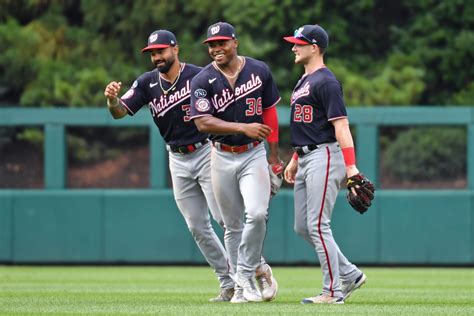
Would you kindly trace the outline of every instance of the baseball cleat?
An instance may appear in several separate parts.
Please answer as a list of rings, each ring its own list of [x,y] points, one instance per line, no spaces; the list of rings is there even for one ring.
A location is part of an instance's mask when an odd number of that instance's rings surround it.
[[[353,281],[345,283],[343,281],[341,284],[344,300],[348,299],[353,292],[359,288],[366,282],[367,276],[363,273],[362,273]]]
[[[257,287],[255,283],[255,279],[253,278],[249,278],[249,279],[239,275],[240,274],[236,274],[236,280],[237,285],[243,289],[243,296],[247,301],[252,302],[260,302],[262,301],[262,297],[260,291]]]
[[[239,287],[236,287],[232,299],[231,297],[230,303],[247,303],[248,301],[244,298],[243,293],[243,289]]]
[[[230,302],[234,294],[234,288],[222,288],[218,296],[214,298],[209,299],[210,302]]]
[[[323,294],[319,294],[318,296],[306,298],[301,301],[302,304],[344,304],[344,298],[342,297],[333,297],[329,295]]]
[[[272,273],[271,267],[267,264],[265,264],[263,269],[257,269],[256,275],[256,279],[260,290],[263,301],[271,301],[276,297],[278,289],[278,284]]]

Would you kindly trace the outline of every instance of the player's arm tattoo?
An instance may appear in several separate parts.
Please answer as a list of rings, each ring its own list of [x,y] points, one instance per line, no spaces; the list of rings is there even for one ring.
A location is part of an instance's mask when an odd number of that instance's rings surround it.
[[[109,100],[111,99],[107,99],[107,102],[108,108],[110,112],[115,119],[118,119],[124,117],[127,113],[127,109],[119,102],[118,98],[116,98],[112,101]]]

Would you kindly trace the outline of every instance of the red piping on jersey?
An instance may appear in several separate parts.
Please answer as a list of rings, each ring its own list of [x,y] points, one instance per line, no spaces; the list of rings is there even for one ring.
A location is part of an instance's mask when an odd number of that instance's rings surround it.
[[[347,116],[338,116],[340,117],[336,117],[330,118],[328,120],[329,122],[334,121],[340,119],[347,118]]]
[[[132,111],[130,109],[125,102],[121,99],[119,99],[119,101],[127,110],[131,115],[132,115],[136,114]]]
[[[326,194],[327,190],[328,180],[330,165],[330,152],[328,147],[326,147],[327,155],[328,159],[327,160],[327,166],[326,173],[325,182],[322,201],[320,211],[318,222],[318,230],[320,237],[324,250],[328,267],[330,278],[331,279],[329,289],[331,293],[331,297],[335,296],[334,295],[333,286],[333,278],[331,266],[328,253],[327,248],[324,241],[321,230],[321,220],[323,212],[325,201]]]
[[[267,109],[269,109],[276,106],[279,102],[281,99],[281,97],[279,97],[274,104],[266,108]]]
[[[262,120],[263,118],[263,123],[269,126],[272,130],[270,134],[267,138],[268,143],[269,142],[278,142],[279,138],[279,134],[278,121],[277,111],[275,106],[272,107],[263,109]]]

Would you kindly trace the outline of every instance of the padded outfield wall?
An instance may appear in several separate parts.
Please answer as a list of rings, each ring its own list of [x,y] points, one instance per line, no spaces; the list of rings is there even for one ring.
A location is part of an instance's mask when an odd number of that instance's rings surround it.
[[[8,108],[0,110],[0,126],[44,126],[45,138],[45,188],[40,190],[0,189],[0,263],[205,263],[203,258],[187,230],[185,223],[176,206],[170,189],[166,187],[166,154],[163,143],[147,113],[143,111],[134,119],[113,120],[105,109],[26,109]],[[350,209],[342,192],[337,201],[332,223],[335,236],[344,253],[356,263],[375,264],[425,264],[474,265],[474,111],[470,108],[448,108],[418,107],[410,108],[378,107],[370,109],[350,109],[351,125],[356,127],[356,137],[359,168],[378,185],[378,128],[383,125],[463,125],[467,127],[468,138],[467,159],[467,189],[456,190],[377,190],[375,204],[366,214],[360,215]],[[65,176],[67,164],[65,152],[65,126],[148,126],[150,131],[150,190],[119,190],[71,189],[65,188]],[[293,264],[318,262],[314,252],[293,230],[293,195],[291,190],[283,190],[272,200],[264,254],[271,263]],[[289,112],[279,109],[280,122],[284,123]]]

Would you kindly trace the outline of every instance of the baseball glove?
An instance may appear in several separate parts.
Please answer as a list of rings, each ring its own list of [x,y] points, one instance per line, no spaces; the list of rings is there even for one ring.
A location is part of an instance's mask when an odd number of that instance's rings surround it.
[[[277,194],[282,184],[283,178],[283,162],[278,163],[274,164],[269,164],[269,170],[271,186],[271,197],[272,197]]]
[[[348,192],[346,197],[348,201],[352,208],[361,214],[365,213],[371,205],[372,201],[374,198],[375,189],[373,183],[369,180],[363,175],[363,174],[359,173],[353,176],[352,176],[347,179],[347,186]],[[352,192],[353,187],[357,195]]]

